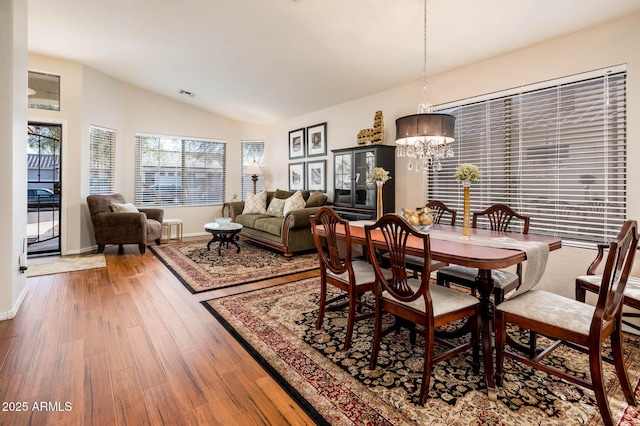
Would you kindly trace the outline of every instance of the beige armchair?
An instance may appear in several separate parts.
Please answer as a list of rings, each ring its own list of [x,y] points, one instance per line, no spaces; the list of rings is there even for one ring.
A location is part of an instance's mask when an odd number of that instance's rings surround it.
[[[124,197],[120,194],[116,193],[108,195],[91,195],[86,198],[94,230],[95,239],[98,246],[98,252],[103,253],[106,244],[118,244],[121,253],[125,244],[138,244],[140,252],[144,254],[148,243],[154,241],[159,245],[162,232],[162,224],[164,212],[162,209],[135,209],[123,207],[126,203]],[[116,210],[133,210],[131,211],[120,212]]]

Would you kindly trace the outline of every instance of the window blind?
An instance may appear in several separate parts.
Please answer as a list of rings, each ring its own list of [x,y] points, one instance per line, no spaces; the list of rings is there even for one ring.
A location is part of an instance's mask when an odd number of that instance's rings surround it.
[[[471,211],[478,211],[497,203],[508,204],[522,214],[531,216],[530,233],[562,237],[564,245],[587,246],[613,239],[626,219],[626,70],[618,68],[573,77],[570,81],[551,82],[543,87],[521,88],[515,92],[453,106],[442,105],[438,110],[456,116],[455,157],[442,160],[443,169],[438,172],[430,171],[427,198],[440,200],[458,211],[462,211],[462,186],[453,179],[455,168],[462,163],[475,163],[483,173],[481,179],[471,185]]]
[[[188,206],[222,204],[225,197],[226,142],[219,140],[209,140],[156,135],[136,134],[135,171],[135,204],[143,206]]]
[[[264,141],[241,141],[241,199],[245,201],[247,192],[253,192],[253,181],[251,175],[245,175],[244,172],[248,165],[254,160],[259,163],[264,170]],[[256,191],[259,192],[264,189],[264,176],[258,176],[258,180],[256,183]]]
[[[89,140],[90,152],[89,194],[110,194],[114,192],[115,188],[115,154],[116,132],[117,131],[90,125]]]

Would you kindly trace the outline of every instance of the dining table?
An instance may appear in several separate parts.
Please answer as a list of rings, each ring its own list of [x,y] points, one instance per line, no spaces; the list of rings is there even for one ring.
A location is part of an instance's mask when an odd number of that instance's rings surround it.
[[[492,329],[495,305],[491,297],[494,285],[491,270],[506,268],[527,261],[527,251],[523,247],[530,243],[547,245],[549,251],[559,250],[562,245],[560,237],[497,231],[476,228],[471,228],[471,237],[462,237],[462,227],[434,223],[427,232],[430,236],[431,259],[443,262],[477,268],[478,272],[475,283],[481,306],[482,340],[482,351],[486,384],[489,399],[496,400],[497,394],[495,387],[493,356]],[[349,226],[352,245],[366,245],[364,226],[374,221],[350,221]],[[411,236],[407,241],[406,254],[423,257],[423,246],[421,240]],[[337,229],[338,238],[345,238],[344,230]],[[323,229],[319,227],[319,235],[324,235]],[[509,241],[503,245],[495,242]],[[374,233],[374,246],[377,246]],[[382,241],[379,247],[383,247]]]

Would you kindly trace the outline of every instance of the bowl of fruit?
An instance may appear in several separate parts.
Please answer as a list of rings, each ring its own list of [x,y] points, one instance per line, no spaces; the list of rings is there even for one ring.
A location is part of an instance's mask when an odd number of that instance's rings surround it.
[[[417,229],[421,231],[428,231],[431,227],[433,223],[433,217],[429,208],[425,206],[424,208],[419,208],[415,210],[404,208],[401,211],[401,215],[406,219],[409,224],[413,226]]]

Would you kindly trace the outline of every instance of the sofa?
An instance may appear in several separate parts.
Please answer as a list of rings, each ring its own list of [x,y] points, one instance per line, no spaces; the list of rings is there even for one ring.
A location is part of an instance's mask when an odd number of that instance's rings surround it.
[[[123,244],[138,244],[140,253],[144,254],[148,243],[155,241],[159,245],[162,232],[162,224],[164,213],[163,209],[156,208],[138,209],[130,203],[126,203],[124,197],[118,193],[107,195],[90,195],[86,198],[93,226],[95,238],[99,253],[103,252],[107,244],[119,244],[119,252],[123,252]]]
[[[318,190],[312,194],[308,190],[294,192],[282,190],[275,191],[264,191],[258,194],[248,194],[247,201],[239,201],[229,203],[232,221],[243,225],[240,236],[246,239],[283,252],[285,257],[289,259],[293,257],[294,253],[316,249],[311,229],[310,217],[314,214],[323,206],[327,204],[327,196]],[[292,210],[283,212],[273,208],[275,204],[292,203],[295,197],[299,203]],[[259,212],[255,209],[254,200],[262,198],[263,209]],[[301,195],[304,202],[299,201]]]

